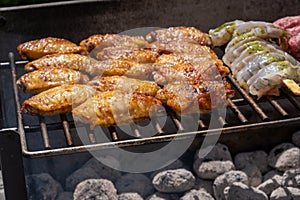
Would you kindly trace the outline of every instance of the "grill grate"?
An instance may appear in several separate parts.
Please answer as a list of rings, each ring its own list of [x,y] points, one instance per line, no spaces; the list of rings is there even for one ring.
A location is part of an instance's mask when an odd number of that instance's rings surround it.
[[[119,127],[101,128],[110,140],[104,142],[99,140],[99,136],[96,130],[92,131],[85,126],[79,127],[87,133],[82,139],[84,144],[79,140],[72,117],[67,114],[62,114],[56,118],[54,122],[48,119],[48,117],[22,115],[20,108],[20,103],[24,97],[23,93],[19,93],[16,83],[17,73],[17,69],[22,68],[26,62],[19,61],[15,62],[13,53],[9,53],[9,62],[0,64],[0,66],[10,66],[12,75],[14,96],[17,110],[17,117],[18,131],[20,135],[22,150],[24,155],[32,158],[75,153],[96,150],[119,147],[127,147],[155,143],[168,142],[174,139],[179,140],[183,140],[191,137],[209,135],[221,130],[223,134],[234,132],[245,132],[250,129],[260,129],[270,127],[299,123],[300,121],[300,104],[299,97],[296,97],[287,90],[283,88],[281,97],[265,97],[258,101],[246,93],[231,76],[226,77],[236,91],[235,97],[228,100],[228,105],[226,117],[224,118],[220,116],[215,117],[210,114],[201,114],[199,118],[191,117],[198,125],[198,131],[189,131],[189,127],[182,123],[178,117],[171,110],[167,109],[167,118],[166,125],[161,125],[159,119],[150,121],[153,128],[155,135],[143,138],[145,131],[135,124],[130,124],[127,128],[129,127],[134,137],[124,136]],[[63,144],[59,145],[52,141],[53,133],[59,131],[59,136],[62,136]],[[219,124],[222,128],[208,129],[210,120],[217,120]],[[37,144],[39,140],[36,138],[41,138],[41,144]],[[29,138],[34,138],[34,142]]]

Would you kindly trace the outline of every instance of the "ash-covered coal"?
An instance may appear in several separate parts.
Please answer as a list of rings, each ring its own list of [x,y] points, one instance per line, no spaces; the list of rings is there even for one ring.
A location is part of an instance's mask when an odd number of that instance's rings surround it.
[[[40,174],[27,176],[28,190],[29,199],[35,199],[46,198],[50,200],[65,200],[78,199],[90,200],[94,199],[125,200],[200,200],[259,200],[300,199],[300,157],[299,132],[296,132],[291,139],[291,143],[284,143],[276,145],[268,152],[262,150],[258,150],[250,152],[240,152],[234,155],[230,154],[230,148],[223,144],[218,143],[214,146],[206,147],[212,150],[204,156],[203,151],[199,150],[195,152],[194,158],[193,162],[187,163],[186,160],[178,160],[166,167],[150,173],[140,174],[123,173],[105,166],[93,158],[89,160],[79,168],[69,174],[64,183],[59,183],[52,177],[48,174]],[[112,158],[115,163],[117,159]]]

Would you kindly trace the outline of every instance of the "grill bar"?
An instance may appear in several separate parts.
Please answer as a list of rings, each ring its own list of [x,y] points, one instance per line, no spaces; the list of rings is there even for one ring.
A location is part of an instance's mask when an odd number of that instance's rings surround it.
[[[285,118],[289,116],[289,115],[280,105],[280,104],[271,97],[267,97],[267,99],[274,108]]]
[[[231,99],[228,99],[228,102],[231,109],[237,116],[242,124],[244,124],[248,123],[248,121],[244,115],[243,114],[233,102]]]
[[[230,74],[228,77],[230,81],[237,89],[243,96],[245,99],[249,104],[257,113],[261,118],[264,121],[268,121],[269,119],[269,118],[264,112],[256,103],[247,93],[248,92],[244,91],[232,77]]]
[[[281,126],[288,123],[293,124],[300,123],[300,104],[298,99],[287,91],[284,92],[286,99],[290,101],[297,109],[299,115],[291,119],[287,110],[282,106],[277,98],[266,98],[265,103],[271,104],[276,111],[279,112],[282,118],[277,120],[269,121],[269,117],[253,99],[240,87],[230,75],[228,79],[236,89],[238,94],[242,97],[228,100],[228,109],[231,109],[239,124],[232,124],[223,117],[215,114],[209,115],[211,119],[218,122],[221,128],[211,128],[206,114],[202,117],[198,119],[194,116],[186,119],[194,121],[192,123],[198,123],[198,131],[189,131],[188,124],[181,122],[182,117],[178,117],[175,113],[166,107],[167,116],[176,132],[168,132],[170,127],[166,127],[160,123],[159,119],[152,119],[149,125],[151,125],[156,134],[152,137],[142,138],[143,132],[136,124],[130,124],[132,135],[136,138],[126,139],[124,140],[120,138],[117,127],[102,128],[102,130],[110,135],[110,142],[97,141],[97,137],[96,132],[86,127],[86,144],[75,145],[71,132],[75,127],[74,121],[68,121],[66,115],[60,115],[61,123],[45,124],[45,118],[40,117],[40,125],[34,125],[24,126],[22,115],[20,111],[20,102],[18,90],[16,86],[16,63],[14,60],[14,56],[11,52],[9,55],[14,87],[14,91],[18,117],[18,130],[20,134],[23,154],[29,157],[43,157],[56,155],[69,154],[91,150],[95,150],[119,147],[124,147],[141,145],[154,143],[167,142],[174,139],[181,140],[198,135],[203,136],[222,131],[223,134],[235,132],[244,132],[253,129],[258,129],[268,127]],[[41,129],[44,146],[42,150],[31,151],[27,150],[26,135]],[[58,130],[63,128],[63,132],[66,142],[66,147],[55,148],[51,147],[51,143],[49,135],[49,130]],[[256,112],[261,120],[254,123],[245,117],[243,105],[249,106]],[[22,66],[24,63],[20,63]]]
[[[161,126],[157,121],[156,119],[155,121],[154,124],[155,122],[155,127],[157,131],[158,135],[164,134],[164,132]]]
[[[45,149],[51,149],[51,147],[48,134],[46,122],[45,124],[45,118],[43,117],[39,117],[41,130],[43,141]]]
[[[204,120],[199,119],[198,122],[199,125],[202,130],[205,129],[207,129],[207,127],[203,121]]]
[[[61,114],[60,116],[62,123],[63,129],[66,137],[67,145],[69,146],[73,146],[73,142],[70,130],[69,122],[68,124],[67,118],[65,114]]]
[[[178,129],[179,133],[180,132],[184,131],[184,128],[182,124],[178,118],[177,120],[177,118],[174,113],[175,112],[169,111],[168,112],[168,113],[171,117],[172,120]]]
[[[285,89],[283,89],[283,91],[285,94],[288,100],[299,110],[300,108],[300,102],[289,92]]]
[[[135,137],[140,138],[141,136],[141,134],[139,130],[135,124],[131,124],[131,128],[133,131]]]
[[[88,137],[91,144],[95,144],[96,142],[95,134],[93,132],[89,132]]]
[[[117,133],[115,128],[113,127],[109,127],[108,129],[111,135],[112,141],[119,141],[120,140]]]

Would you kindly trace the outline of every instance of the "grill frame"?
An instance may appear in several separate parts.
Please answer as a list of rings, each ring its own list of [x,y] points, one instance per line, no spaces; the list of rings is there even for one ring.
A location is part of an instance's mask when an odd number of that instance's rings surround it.
[[[57,124],[51,125],[56,129],[63,128],[66,140],[66,147],[51,148],[45,117],[39,117],[41,134],[43,139],[44,146],[42,150],[29,150],[26,135],[31,133],[29,129],[35,129],[37,128],[25,127],[23,123],[23,116],[20,107],[19,90],[16,84],[17,75],[16,72],[16,63],[24,64],[24,62],[14,60],[14,55],[11,51],[9,54],[9,64],[11,68],[11,72],[14,95],[17,113],[17,118],[18,126],[17,130],[20,136],[22,152],[25,157],[34,158],[71,154],[79,153],[89,151],[101,150],[113,148],[121,148],[145,145],[150,144],[169,142],[173,140],[184,140],[193,137],[202,138],[212,136],[217,132],[222,132],[222,134],[237,133],[245,133],[250,130],[258,131],[264,128],[279,127],[286,125],[300,124],[300,104],[299,97],[296,97],[292,94],[286,88],[281,91],[285,95],[278,98],[270,97],[265,97],[264,103],[268,103],[273,106],[273,109],[277,111],[281,117],[275,120],[270,120],[270,117],[264,112],[262,107],[257,104],[260,103],[244,91],[230,75],[226,77],[240,97],[236,99],[228,99],[227,113],[229,108],[236,116],[240,123],[236,125],[228,124],[224,118],[220,117],[218,118],[221,128],[207,130],[208,125],[199,118],[199,127],[198,131],[187,132],[173,112],[168,112],[177,128],[177,133],[164,133],[159,125],[155,130],[164,134],[146,138],[139,138],[124,140],[120,140],[117,131],[112,127],[108,128],[112,139],[111,142],[99,143],[95,142],[95,136],[92,132],[88,134],[91,144],[75,145],[72,139],[70,125],[65,114],[60,115],[61,125]],[[289,115],[279,103],[282,98],[288,99],[295,107],[299,112],[296,117],[289,117]],[[245,117],[241,108],[245,104],[249,105],[255,113],[259,116],[260,120],[259,122],[252,123]],[[138,135],[140,134],[138,128],[132,131]],[[73,127],[74,123],[71,122]]]

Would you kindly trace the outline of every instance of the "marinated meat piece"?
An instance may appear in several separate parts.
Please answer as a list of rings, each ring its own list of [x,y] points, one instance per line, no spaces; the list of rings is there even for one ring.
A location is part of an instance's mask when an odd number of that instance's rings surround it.
[[[182,53],[195,55],[200,56],[200,55],[204,56],[208,56],[214,58],[218,58],[214,51],[209,47],[207,46],[191,43],[186,42],[182,41],[171,41],[169,42],[154,42],[150,44],[150,48],[154,50],[155,51],[162,53]]]
[[[141,79],[148,79],[152,72],[153,72],[154,68],[151,64],[140,63],[132,61],[120,60],[106,60],[102,61],[99,61],[97,65],[95,66],[87,66],[88,68],[82,70],[92,76],[112,76],[116,75],[120,76],[124,75],[130,77]]]
[[[150,33],[146,36],[146,38],[149,42],[158,41],[168,42],[174,40],[181,40],[187,42],[195,43],[203,45],[211,45],[211,41],[209,35],[199,30],[194,27],[185,27],[181,26],[179,27],[171,27],[167,29],[157,30]]]
[[[21,76],[17,81],[17,85],[25,91],[38,92],[40,92],[57,86],[65,84],[82,83],[87,83],[89,80],[89,78],[78,71],[73,70],[68,68],[57,68],[51,67],[49,68],[44,68],[27,73]]]
[[[290,38],[290,40],[288,42],[291,53],[293,55],[297,58],[300,59],[300,34],[296,35]]]
[[[98,125],[107,127],[108,126],[119,125],[148,118],[150,116],[150,112],[155,111],[163,104],[160,101],[153,97],[138,93],[126,93],[118,91],[108,91],[96,95],[77,107],[72,111],[74,120],[79,121],[90,124],[91,129],[93,129]]]
[[[118,46],[134,48],[141,48],[145,47],[149,44],[148,43],[143,37],[139,36],[132,36],[117,34],[96,34],[98,35],[93,35],[85,39],[80,42],[80,46],[84,47],[86,50],[90,52],[95,48],[100,45],[101,49],[102,48],[113,46]]]
[[[22,44],[18,45],[17,49],[20,54],[24,60],[29,59],[31,60],[40,58],[46,55],[58,53],[72,53],[87,54],[87,51],[82,47],[78,46],[75,44],[65,39],[56,38],[52,37],[46,37],[48,38],[44,38],[27,42],[26,42]]]
[[[127,60],[115,60],[111,59],[102,61],[98,61],[90,57],[76,54],[54,54],[56,55],[51,55],[43,57],[37,60],[31,62],[25,65],[25,70],[31,71],[37,69],[45,68],[50,67],[56,67],[58,68],[63,67],[67,67],[74,70],[78,70],[82,72],[86,73],[92,76],[109,76],[120,75],[118,76],[124,75],[138,78],[142,79],[144,78],[148,78],[151,74],[154,68],[151,64],[145,64]]]
[[[164,54],[159,57],[156,61],[155,63],[158,64],[177,65],[182,64],[193,63],[197,63],[206,62],[213,63],[220,62],[222,65],[222,61],[218,59],[213,58],[209,56],[198,55],[196,54],[178,53],[171,53],[169,54]]]
[[[285,29],[290,28],[297,26],[299,26],[300,24],[300,15],[296,16],[289,16],[281,18],[275,21],[273,24],[277,26]]]
[[[138,92],[136,93],[141,93],[153,96],[157,95],[156,94],[156,93],[160,88],[155,82],[151,81],[142,80],[130,78],[128,78],[124,76],[111,76],[109,77],[96,77],[91,81],[87,84],[93,86],[94,86],[95,89],[101,92],[108,91],[120,90],[129,93]]]
[[[108,35],[100,34],[96,34],[98,35],[93,35],[89,37],[88,38],[83,40],[80,42],[80,46],[84,47],[86,50],[90,52],[91,51],[103,41],[105,37],[108,37]],[[114,34],[110,34],[109,36],[111,37],[115,36]]]
[[[168,83],[179,82],[186,82],[191,84],[195,84],[199,82],[203,82],[205,78],[202,76],[205,75],[202,70],[199,70],[195,68],[192,64],[188,63],[187,64],[175,65],[167,66],[169,65],[155,65],[157,71],[153,71],[153,77],[156,83],[161,84],[159,85],[164,85]],[[216,67],[215,68],[217,71]]]
[[[23,102],[21,111],[24,113],[28,113],[34,115],[48,116],[51,115],[66,113],[71,111],[73,106],[75,106],[83,102],[87,99],[95,94],[95,91],[93,87],[86,85],[82,85],[78,84],[72,85],[66,84],[64,85],[55,87],[40,93]]]
[[[288,41],[288,45],[289,51],[292,55],[299,59],[300,57],[300,46],[299,48],[300,42],[300,15],[296,16],[290,16],[286,17],[276,20],[273,24],[279,27],[284,28],[287,30],[287,31],[291,36]]]
[[[23,68],[27,71],[31,71],[43,68],[50,67],[57,67],[55,68],[66,67],[75,70],[85,71],[84,70],[84,69],[88,69],[89,67],[93,67],[97,65],[98,61],[90,57],[78,54],[55,54],[51,55],[47,55],[43,57],[28,63]]]
[[[293,36],[298,35],[300,34],[300,25],[290,28],[286,29],[289,34]]]
[[[181,82],[185,82],[191,84],[196,84],[201,83],[204,81],[214,80],[215,78],[220,77],[226,75],[230,72],[228,68],[224,66],[216,66],[220,62],[212,60],[208,57],[197,57],[197,61],[191,62],[175,54],[166,54],[159,57],[154,66],[155,66],[156,71],[153,72],[154,81],[162,85],[167,83],[171,83],[180,81]]]
[[[102,49],[100,52],[96,53],[96,59],[101,60],[113,59],[124,60],[133,61],[143,63],[154,63],[157,58],[158,58],[160,54],[156,52],[149,49],[136,49],[120,47],[109,47]]]
[[[175,83],[167,85],[162,89],[157,92],[156,98],[164,102],[178,114],[182,114],[184,115],[194,113],[203,112],[203,113],[211,111],[212,108],[224,108],[227,103],[226,99],[233,97],[234,93],[234,90],[232,90],[229,83],[225,81],[224,82],[218,81],[207,81],[201,84],[193,85],[182,83]]]
[[[160,65],[164,65],[169,67],[173,67],[183,65],[192,65],[196,68],[199,68],[199,70],[206,71],[209,67],[213,66],[217,66],[217,68],[219,72],[222,76],[227,76],[230,72],[229,68],[223,65],[223,63],[220,59],[214,58],[212,58],[208,56],[197,55],[193,54],[177,53],[173,53],[171,54],[164,54],[162,55],[156,60],[155,64]]]

